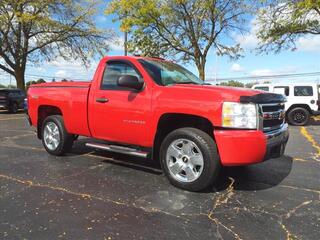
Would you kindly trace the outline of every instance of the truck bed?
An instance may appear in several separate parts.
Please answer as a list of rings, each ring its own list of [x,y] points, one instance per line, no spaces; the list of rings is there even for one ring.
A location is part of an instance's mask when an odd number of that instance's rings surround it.
[[[79,135],[90,136],[90,131],[88,126],[87,115],[87,110],[88,96],[91,82],[56,82],[52,83],[47,83],[32,85],[29,89],[28,94],[29,114],[33,126],[37,126],[38,121],[41,117],[41,113],[42,109],[46,106],[56,106],[63,116],[65,122],[65,126],[68,132]],[[52,111],[56,111],[53,108]]]

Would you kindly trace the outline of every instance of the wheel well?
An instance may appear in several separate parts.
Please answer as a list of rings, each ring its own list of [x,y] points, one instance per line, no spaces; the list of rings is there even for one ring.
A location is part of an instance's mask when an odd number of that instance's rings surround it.
[[[42,135],[41,130],[43,121],[49,116],[54,115],[63,115],[61,110],[58,107],[46,105],[43,105],[38,108],[38,114],[37,131],[37,135],[40,140],[42,138],[41,133]]]
[[[9,100],[9,104],[11,107],[14,103],[18,104],[19,103],[15,100]]]
[[[292,109],[300,107],[301,108],[305,108],[311,115],[312,111],[309,105],[305,104],[294,104],[291,106],[290,107],[287,111],[288,114]]]
[[[156,135],[154,140],[153,149],[153,158],[158,158],[159,154],[160,146],[164,138],[171,132],[179,128],[190,127],[196,128],[201,130],[205,132],[214,139],[213,130],[213,126],[211,122],[207,119],[206,118],[194,115],[184,114],[180,114],[168,113],[170,114],[165,114],[161,116],[158,123]]]

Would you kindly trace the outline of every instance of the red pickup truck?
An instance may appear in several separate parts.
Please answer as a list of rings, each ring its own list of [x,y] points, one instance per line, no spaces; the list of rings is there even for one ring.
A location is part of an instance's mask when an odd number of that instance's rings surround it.
[[[87,143],[88,147],[153,159],[159,159],[164,172],[172,184],[178,187],[192,191],[200,191],[214,183],[221,166],[247,165],[261,162],[267,159],[283,155],[288,138],[288,126],[285,122],[284,102],[287,100],[281,95],[253,90],[207,85],[186,69],[174,63],[160,59],[137,57],[105,57],[100,61],[92,82],[78,82],[48,83],[31,86],[28,92],[28,114],[30,123],[37,128],[38,139],[42,139],[46,151],[54,155],[62,155],[69,151],[79,135],[97,139]]]

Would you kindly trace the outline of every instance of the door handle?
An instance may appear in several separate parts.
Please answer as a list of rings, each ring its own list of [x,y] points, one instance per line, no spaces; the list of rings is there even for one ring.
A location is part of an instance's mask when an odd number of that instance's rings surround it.
[[[109,101],[108,99],[104,98],[98,98],[97,97],[96,102],[101,103],[105,103]]]

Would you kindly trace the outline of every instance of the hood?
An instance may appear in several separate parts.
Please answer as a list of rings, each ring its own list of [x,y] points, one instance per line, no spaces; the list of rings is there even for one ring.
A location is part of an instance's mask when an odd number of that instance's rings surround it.
[[[217,98],[223,99],[223,101],[229,101],[240,102],[241,97],[249,97],[254,96],[260,94],[265,94],[265,92],[264,91],[248,89],[244,88],[230,87],[222,86],[204,85],[182,84],[176,84],[169,86],[169,87],[179,91],[180,92],[190,92],[190,91],[194,94],[198,95],[199,94],[203,96],[207,95],[208,96],[214,96]]]

